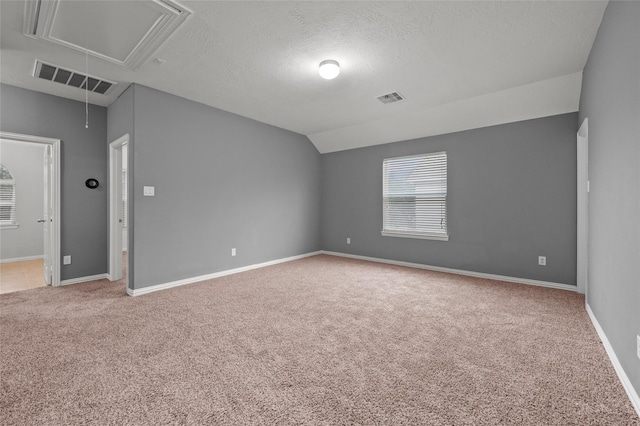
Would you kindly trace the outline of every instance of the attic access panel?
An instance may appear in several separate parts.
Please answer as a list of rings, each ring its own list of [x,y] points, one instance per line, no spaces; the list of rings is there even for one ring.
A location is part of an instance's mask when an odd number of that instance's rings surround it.
[[[155,0],[121,1],[97,0],[74,1],[64,0],[27,0],[25,4],[25,18],[22,29],[26,35],[58,44],[82,53],[87,49],[89,55],[135,70],[145,62],[178,28],[192,12],[172,0]]]

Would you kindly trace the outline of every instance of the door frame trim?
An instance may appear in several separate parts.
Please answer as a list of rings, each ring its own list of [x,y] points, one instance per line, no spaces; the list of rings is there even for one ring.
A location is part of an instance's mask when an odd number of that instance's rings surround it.
[[[122,278],[122,231],[116,225],[119,219],[119,205],[117,195],[118,188],[122,188],[121,181],[122,177],[118,170],[122,171],[121,156],[119,164],[117,160],[118,151],[121,152],[122,146],[129,143],[129,134],[127,133],[109,144],[109,261],[108,278],[111,282]]]
[[[57,139],[37,136],[0,131],[0,138],[11,141],[32,143],[43,144],[52,146],[53,165],[53,186],[52,203],[53,203],[52,238],[53,252],[51,253],[52,259],[52,281],[51,286],[56,287],[61,285],[60,275],[61,269],[61,241],[60,237],[61,229],[61,215],[60,188],[61,182],[60,175],[60,154],[61,140]]]
[[[585,295],[585,304],[588,303],[588,255],[589,213],[588,209],[589,189],[588,150],[588,118],[585,118],[582,123],[577,133],[577,243],[576,281],[577,287],[577,291]]]

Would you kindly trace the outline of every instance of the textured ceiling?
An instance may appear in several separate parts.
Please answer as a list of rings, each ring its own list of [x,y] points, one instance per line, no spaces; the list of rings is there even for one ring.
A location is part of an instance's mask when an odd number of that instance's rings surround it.
[[[90,57],[89,73],[119,83],[108,95],[90,94],[90,103],[108,106],[132,81],[309,136],[320,152],[328,152],[574,111],[578,108],[581,75],[607,3],[595,1],[361,2],[248,2],[182,1],[193,13],[177,32],[135,71]],[[84,55],[64,47],[27,37],[22,33],[24,2],[1,1],[1,82],[83,101],[85,92],[31,77],[35,58],[84,72]],[[342,72],[336,80],[326,81],[317,76],[317,65],[326,58],[340,61]],[[384,105],[375,98],[397,90],[407,99],[400,102]],[[157,56],[167,61],[160,66],[152,61]],[[114,33],[125,30],[114,26]]]

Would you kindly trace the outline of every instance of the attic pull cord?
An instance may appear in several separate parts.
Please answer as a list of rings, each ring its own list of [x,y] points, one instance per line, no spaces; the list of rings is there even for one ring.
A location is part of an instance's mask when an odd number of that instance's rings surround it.
[[[86,119],[85,124],[85,128],[88,129],[89,125],[88,101],[88,86],[89,82],[88,67],[88,50],[85,46],[85,72],[86,76],[85,87],[85,113]]]

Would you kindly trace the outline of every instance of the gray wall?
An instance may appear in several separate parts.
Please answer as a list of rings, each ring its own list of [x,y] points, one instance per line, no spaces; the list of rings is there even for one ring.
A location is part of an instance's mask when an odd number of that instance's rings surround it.
[[[83,103],[7,85],[0,84],[0,129],[4,131],[60,139],[62,143],[61,152],[61,255],[72,255],[72,265],[60,265],[62,280],[107,273],[107,193],[105,184],[107,173],[107,160],[105,144],[107,108],[90,105],[89,112],[89,128],[85,130],[85,107]],[[85,181],[89,178],[97,178],[101,184],[99,188],[92,190],[85,187]]]
[[[135,121],[134,142],[129,147],[129,171],[134,184],[129,196],[134,207],[132,239],[135,263],[133,289],[319,250],[320,155],[307,137],[136,84],[134,90],[134,113]],[[143,186],[155,186],[155,197],[143,197]],[[231,248],[237,248],[237,257],[231,257]]]
[[[44,157],[45,146],[41,144],[10,142],[1,142],[0,147],[0,163],[7,167],[14,177],[16,193],[16,220],[19,226],[15,228],[0,230],[0,260],[28,257],[43,256],[44,249],[43,244],[43,225],[36,221],[43,217],[44,203]]]
[[[576,285],[576,139],[577,113],[562,115],[419,139],[322,155],[323,196],[322,201],[322,248],[326,250],[487,273]],[[381,236],[382,222],[382,162],[384,158],[411,155],[439,151],[448,151],[448,218],[449,242]],[[537,265],[538,255],[547,255],[547,267]],[[346,244],[346,237],[351,237],[351,245]]]
[[[583,74],[582,94],[580,104],[580,123],[585,118],[589,118],[589,173],[590,177],[588,302],[613,347],[621,364],[636,390],[640,394],[640,361],[636,356],[636,335],[640,335],[640,24],[640,2],[615,2],[608,5]]]

